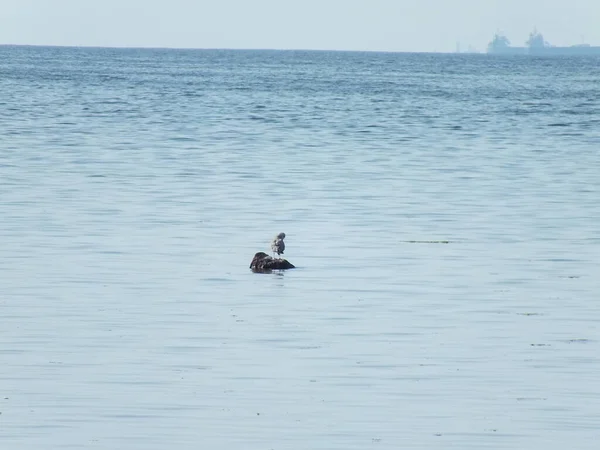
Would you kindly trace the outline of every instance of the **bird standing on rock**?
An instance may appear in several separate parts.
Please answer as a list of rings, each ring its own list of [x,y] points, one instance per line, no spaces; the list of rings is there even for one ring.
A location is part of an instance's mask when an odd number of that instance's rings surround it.
[[[281,232],[274,238],[271,244],[271,248],[274,254],[280,255],[284,253],[285,247],[284,238],[285,240],[285,233]]]

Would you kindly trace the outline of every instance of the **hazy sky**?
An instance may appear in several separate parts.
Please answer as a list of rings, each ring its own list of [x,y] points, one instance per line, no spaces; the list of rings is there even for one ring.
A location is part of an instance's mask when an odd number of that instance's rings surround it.
[[[28,44],[45,45],[228,48],[325,49],[399,51],[454,51],[459,41],[463,50],[469,45],[483,51],[496,30],[500,30],[507,35],[514,45],[522,45],[535,26],[554,45],[580,44],[583,40],[594,45],[600,45],[600,0],[307,0],[0,0],[0,44]]]

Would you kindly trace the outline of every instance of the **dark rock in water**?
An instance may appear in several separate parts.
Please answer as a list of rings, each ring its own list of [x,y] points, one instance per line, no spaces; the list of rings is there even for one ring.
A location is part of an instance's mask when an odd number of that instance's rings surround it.
[[[263,252],[259,252],[255,254],[255,255],[249,267],[255,272],[268,272],[274,270],[283,270],[295,268],[295,266],[285,259],[275,259]]]

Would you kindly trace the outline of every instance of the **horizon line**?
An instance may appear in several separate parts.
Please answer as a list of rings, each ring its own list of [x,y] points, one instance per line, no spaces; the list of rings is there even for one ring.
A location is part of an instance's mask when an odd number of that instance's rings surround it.
[[[423,50],[419,51],[401,50],[360,50],[338,49],[323,49],[301,48],[265,48],[219,47],[199,47],[155,46],[130,46],[122,45],[116,46],[94,45],[36,44],[12,44],[0,43],[0,47],[29,47],[50,48],[91,49],[142,50],[202,50],[229,51],[277,51],[328,52],[365,53],[415,54],[488,54],[484,52],[475,51],[477,52],[435,51],[427,51]]]

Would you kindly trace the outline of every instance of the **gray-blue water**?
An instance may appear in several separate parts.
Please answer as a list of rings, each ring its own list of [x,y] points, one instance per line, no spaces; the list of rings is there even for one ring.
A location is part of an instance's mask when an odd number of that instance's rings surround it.
[[[0,47],[0,449],[242,449],[246,450],[457,449],[595,449],[600,435],[600,59],[349,53],[76,49]],[[269,251],[269,241],[280,231],[287,233],[285,256],[299,268],[284,273],[254,274],[247,268],[255,251]]]

